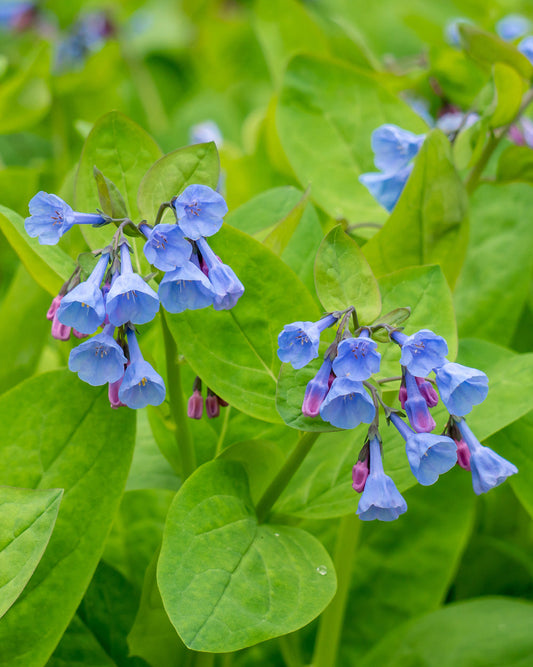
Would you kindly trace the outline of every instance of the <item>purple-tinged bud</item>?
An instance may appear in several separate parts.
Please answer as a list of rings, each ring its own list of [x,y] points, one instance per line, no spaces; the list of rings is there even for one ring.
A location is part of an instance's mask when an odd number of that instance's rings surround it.
[[[216,395],[212,393],[208,390],[208,394],[205,401],[206,411],[207,414],[210,419],[218,417],[220,414],[220,407],[218,399]]]
[[[470,459],[471,457],[470,451],[466,442],[462,439],[455,441],[457,446],[457,462],[459,466],[468,471],[471,471]]]
[[[66,325],[62,324],[57,317],[57,313],[53,317],[51,331],[52,337],[58,340],[65,341],[69,340],[71,331],[71,327]]]
[[[72,333],[75,337],[79,339],[83,339],[88,337],[88,334],[85,334],[78,331],[76,329],[72,329]]]
[[[229,403],[217,395],[217,399],[220,407],[228,407],[229,405]]]
[[[203,411],[203,397],[198,389],[194,389],[193,393],[189,399],[187,409],[187,414],[189,418],[196,419],[201,419]]]
[[[47,312],[46,317],[49,321],[53,320],[56,313],[60,306],[62,295],[58,295],[53,298],[53,299],[49,308]]]
[[[402,409],[405,409],[405,403],[407,399],[407,389],[403,380],[399,391],[399,399]]]
[[[307,385],[302,406],[302,413],[307,416],[311,417],[315,417],[319,415],[321,406],[329,390],[329,380],[331,373],[332,362],[328,354],[318,372],[315,376]]]
[[[416,377],[416,381],[421,394],[424,399],[425,399],[427,406],[431,408],[436,406],[439,401],[439,396],[430,381],[424,378]]]
[[[354,490],[358,493],[362,493],[365,487],[366,481],[368,477],[369,473],[369,469],[368,458],[362,461],[358,461],[353,468],[352,473],[352,477],[353,481],[352,486]]]
[[[114,409],[118,409],[120,407],[126,407],[126,405],[120,401],[119,396],[119,390],[123,380],[123,377],[118,380],[112,383],[108,383],[108,396],[110,403],[110,407]]]
[[[429,433],[435,428],[436,424],[429,411],[427,403],[420,391],[416,378],[406,370],[405,375],[406,389],[408,397],[403,406],[407,414],[410,423],[415,432],[420,433]]]

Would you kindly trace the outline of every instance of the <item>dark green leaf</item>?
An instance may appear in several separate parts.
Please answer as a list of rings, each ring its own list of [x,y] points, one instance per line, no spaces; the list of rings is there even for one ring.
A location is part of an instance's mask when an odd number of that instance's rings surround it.
[[[522,181],[530,183],[533,181],[533,150],[528,146],[517,146],[513,145],[507,147],[501,154],[498,162],[497,171],[497,179],[502,182],[515,181]]]
[[[94,166],[94,176],[102,211],[107,215],[113,218],[124,218],[128,216],[126,205],[122,196],[115,184],[111,181],[99,170]]]
[[[94,636],[77,615],[75,615],[69,625],[61,640],[49,661],[46,663],[46,667],[117,667],[115,662],[107,655]]]

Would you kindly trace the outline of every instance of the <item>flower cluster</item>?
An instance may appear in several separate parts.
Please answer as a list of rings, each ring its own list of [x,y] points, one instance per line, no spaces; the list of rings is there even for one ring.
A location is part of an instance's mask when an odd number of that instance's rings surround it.
[[[72,350],[68,366],[83,380],[94,386],[109,383],[109,396],[112,407],[126,406],[136,408],[160,404],[165,398],[164,381],[143,358],[136,338],[135,325],[148,323],[155,317],[161,305],[169,312],[174,313],[211,306],[218,310],[233,308],[245,289],[232,269],[217,257],[205,239],[220,230],[227,207],[221,195],[204,185],[190,185],[170,202],[164,202],[153,227],[143,220],[136,228],[145,238],[144,254],[149,263],[164,273],[156,292],[132,266],[130,246],[123,234],[123,228],[129,225],[135,227],[129,219],[122,220],[110,246],[94,253],[99,259],[87,279],[81,282],[82,267],[78,267],[53,300],[47,316],[52,322],[52,335],[59,340],[68,340],[72,331],[79,339],[102,331]],[[102,214],[77,213],[65,202],[55,195],[39,192],[30,202],[30,217],[24,222],[27,233],[46,245],[55,244],[75,224],[105,225],[113,221]],[[173,211],[176,222],[171,224],[158,224],[162,213],[167,208]]]
[[[393,424],[403,438],[410,468],[420,485],[430,485],[456,464],[472,472],[473,487],[476,494],[486,492],[517,472],[517,468],[478,441],[463,418],[476,406],[484,401],[488,393],[488,378],[483,372],[447,360],[448,347],[444,338],[425,328],[408,336],[397,328],[382,323],[359,327],[353,307],[345,311],[328,314],[317,322],[296,322],[285,326],[278,338],[278,356],[282,361],[291,363],[295,369],[300,369],[319,356],[318,348],[321,332],[338,323],[335,340],[328,348],[319,371],[307,385],[302,404],[302,413],[309,417],[318,417],[338,428],[351,429],[363,423],[370,424],[367,438],[353,469],[353,489],[361,493],[357,513],[362,520],[394,520],[407,510],[407,505],[389,476],[384,473],[379,425],[380,404],[389,422]],[[388,331],[389,340],[401,347],[401,376],[369,381],[380,369],[381,356],[372,337],[379,329]],[[405,413],[384,404],[379,389],[382,383],[400,379],[399,401]],[[435,434],[436,423],[430,411],[441,401],[450,415],[443,433]],[[352,334],[349,325],[350,316],[354,322]]]

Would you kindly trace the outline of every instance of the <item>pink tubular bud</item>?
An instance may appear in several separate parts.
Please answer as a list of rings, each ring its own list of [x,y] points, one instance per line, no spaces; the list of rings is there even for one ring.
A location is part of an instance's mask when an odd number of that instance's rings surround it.
[[[431,408],[436,406],[439,401],[439,396],[432,384],[428,380],[424,378],[416,377],[416,381],[420,391],[420,393],[426,402],[427,406]]]
[[[60,306],[61,301],[62,297],[58,295],[53,298],[53,299],[49,308],[47,312],[46,317],[49,321],[53,320],[56,313]]]
[[[203,411],[203,398],[199,390],[195,389],[192,395],[189,399],[187,409],[187,414],[189,418],[196,419],[201,419]]]
[[[209,418],[215,418],[219,416],[220,412],[220,407],[217,396],[213,394],[208,394],[205,401],[206,407],[206,411]]]
[[[363,492],[369,474],[368,459],[361,461],[357,461],[356,465],[353,467],[352,474],[353,483],[352,486],[355,491],[359,493]]]
[[[399,391],[399,399],[402,409],[406,408],[405,407],[405,403],[407,399],[407,390],[405,384],[402,383],[402,384]]]
[[[460,440],[456,440],[457,450],[457,462],[464,470],[471,471],[470,458],[471,456],[470,451],[465,441],[462,439]]]
[[[71,331],[71,327],[63,324],[57,319],[57,315],[53,316],[51,331],[52,337],[58,340],[65,341],[69,340]]]
[[[88,337],[88,334],[84,334],[80,332],[75,329],[72,329],[72,333],[75,337],[79,339],[83,339]]]
[[[123,377],[113,383],[108,383],[108,396],[110,403],[110,407],[114,409],[126,406],[120,400],[118,396],[119,390],[123,380]]]

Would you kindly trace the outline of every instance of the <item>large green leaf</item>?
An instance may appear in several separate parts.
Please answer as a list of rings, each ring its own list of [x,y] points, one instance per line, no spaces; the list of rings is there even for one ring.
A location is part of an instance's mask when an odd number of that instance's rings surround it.
[[[187,646],[196,650],[219,652],[233,651],[296,630],[311,621],[326,607],[335,592],[336,578],[331,561],[323,546],[311,535],[297,528],[282,526],[258,525],[244,469],[239,463],[219,459],[201,467],[188,479],[177,495],[169,511],[158,568],[158,582],[165,608],[173,624]]]
[[[405,267],[427,264],[440,264],[449,282],[452,287],[461,268],[466,250],[468,232],[466,215],[468,203],[465,190],[452,162],[450,145],[444,134],[438,130],[433,130],[427,137],[416,159],[413,171],[389,219],[384,226],[364,247],[363,251],[375,273],[379,276]]]
[[[0,476],[0,483],[37,489],[64,488],[65,492],[54,531],[46,551],[29,583],[17,601],[0,622],[0,665],[7,667],[41,667],[53,651],[77,607],[90,580],[99,558],[125,483],[133,449],[135,423],[134,414],[126,409],[110,410],[106,388],[91,388],[68,371],[56,371],[31,378],[0,398],[0,440],[4,464]]]
[[[215,190],[219,179],[220,164],[216,145],[211,142],[206,144],[198,144],[176,150],[162,157],[153,164],[144,176],[140,184],[137,197],[138,208],[142,217],[146,218],[149,222],[153,222],[161,204],[170,200],[182,192],[188,185],[195,184],[207,185]]]
[[[55,296],[63,284],[73,274],[75,267],[75,262],[58,246],[41,245],[37,238],[30,238],[24,228],[24,219],[17,213],[0,205],[0,229],[22,261],[28,272],[39,285]]]
[[[98,642],[94,636],[77,615],[74,615],[71,622],[57,647],[49,661],[46,663],[46,667],[117,667],[115,662],[110,658]]]
[[[19,596],[28,582],[43,555],[53,530],[63,493],[63,489],[25,489],[4,486],[0,488],[0,619]]]
[[[519,600],[503,598],[485,598],[452,605],[404,625],[390,634],[357,664],[361,667],[399,667],[420,667],[473,667],[484,666],[527,667],[533,659],[533,637],[530,630],[533,620],[533,604]]]
[[[231,311],[215,311],[210,308],[167,316],[169,326],[177,342],[178,348],[185,356],[196,374],[219,395],[246,414],[271,422],[280,422],[275,406],[276,380],[280,365],[277,355],[277,337],[285,324],[300,320],[314,320],[319,318],[318,310],[311,296],[296,276],[281,260],[259,243],[245,234],[224,225],[220,232],[210,240],[210,244],[223,261],[231,266],[245,287],[245,294]]]
[[[365,257],[355,242],[345,232],[341,225],[337,225],[324,239],[317,254],[315,265],[315,280],[317,292],[320,300],[326,311],[342,310],[354,305],[360,324],[370,324],[377,318],[381,311],[381,299],[378,284]]]
[[[285,75],[277,112],[277,123],[282,146],[293,169],[304,188],[311,184],[312,198],[333,218],[345,218],[352,222],[365,221],[383,221],[386,217],[386,213],[358,180],[360,173],[374,170],[370,139],[372,131],[383,123],[394,123],[406,129],[421,133],[428,129],[424,122],[402,101],[387,90],[380,82],[378,77],[333,60],[297,54],[290,62]]]
[[[493,70],[494,86],[495,90],[493,102],[486,111],[491,127],[497,128],[512,122],[518,114],[522,101],[522,97],[525,90],[525,85],[522,78],[514,68],[499,62],[494,65]]]

